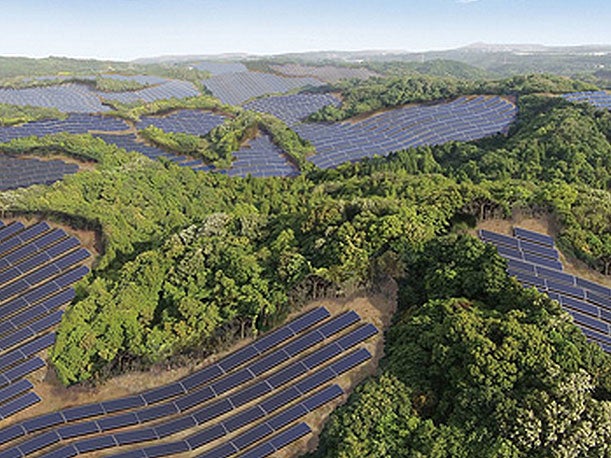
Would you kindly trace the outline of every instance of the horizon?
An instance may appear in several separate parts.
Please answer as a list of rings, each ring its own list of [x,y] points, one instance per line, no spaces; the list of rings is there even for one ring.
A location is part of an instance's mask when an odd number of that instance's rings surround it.
[[[170,56],[241,54],[264,56],[313,52],[365,52],[418,53],[453,50],[477,43],[508,45],[533,44],[550,47],[607,46],[611,43],[611,4],[602,0],[587,0],[577,5],[562,1],[542,0],[533,5],[524,0],[453,0],[411,1],[383,0],[374,4],[338,0],[330,4],[317,0],[297,5],[274,0],[236,0],[230,4],[217,0],[185,0],[178,5],[167,0],[108,0],[101,4],[87,0],[71,0],[50,3],[40,0],[25,0],[5,6],[0,22],[3,32],[0,55],[36,58],[52,56],[122,61]]]

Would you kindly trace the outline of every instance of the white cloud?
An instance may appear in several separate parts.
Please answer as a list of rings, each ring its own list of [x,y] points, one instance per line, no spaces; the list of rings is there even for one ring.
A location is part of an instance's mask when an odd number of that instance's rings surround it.
[[[462,4],[466,4],[478,2],[480,0],[456,0],[456,3]]]

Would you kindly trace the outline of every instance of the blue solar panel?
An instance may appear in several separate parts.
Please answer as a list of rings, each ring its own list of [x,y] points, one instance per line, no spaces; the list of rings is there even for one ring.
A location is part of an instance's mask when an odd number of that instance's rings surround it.
[[[153,428],[159,437],[165,437],[178,432],[186,430],[193,427],[197,425],[198,423],[194,417],[190,416],[185,416],[164,423]]]
[[[154,440],[164,436],[158,435],[158,434],[155,428],[145,428],[136,430],[115,433],[114,436],[104,436],[107,437],[112,437],[116,443],[120,446]],[[113,447],[116,445],[109,442],[105,448]]]
[[[241,455],[241,458],[263,458],[271,456],[279,450],[294,442],[310,433],[311,430],[307,424],[302,422],[290,427],[286,430],[274,436],[271,440],[260,445]]]

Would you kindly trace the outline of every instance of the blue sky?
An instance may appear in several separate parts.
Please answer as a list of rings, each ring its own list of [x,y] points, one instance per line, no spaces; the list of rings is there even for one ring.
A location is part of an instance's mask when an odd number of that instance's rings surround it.
[[[122,59],[173,54],[207,54],[233,52],[261,54],[319,50],[352,50],[375,49],[416,51],[454,48],[475,42],[502,43],[537,43],[550,45],[611,44],[611,0],[360,0],[173,0],[0,0],[0,55],[20,55],[38,57],[52,55]]]

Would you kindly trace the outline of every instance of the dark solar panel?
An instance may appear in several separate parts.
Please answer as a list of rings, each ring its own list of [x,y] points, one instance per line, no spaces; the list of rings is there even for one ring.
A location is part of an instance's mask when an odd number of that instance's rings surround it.
[[[546,246],[554,248],[554,241],[552,237],[543,234],[517,227],[514,227],[514,233],[517,238],[530,241]]]
[[[133,431],[119,432],[114,434],[114,439],[119,446],[148,441],[155,440],[161,437],[157,433],[156,428],[141,428],[143,429],[131,430]],[[106,447],[112,447],[115,445],[109,445]]]
[[[283,390],[269,398],[260,403],[260,406],[268,413],[272,412],[278,409],[300,397],[301,393],[293,386],[291,386]]]
[[[338,397],[343,395],[343,391],[339,385],[332,385],[311,396],[307,399],[302,402],[303,406],[304,406],[309,410],[307,411],[312,411],[324,404]]]
[[[152,404],[185,393],[184,389],[180,383],[173,383],[175,384],[166,385],[156,389],[147,392],[141,395],[147,404]]]
[[[60,441],[60,437],[57,433],[53,431],[48,432],[26,441],[18,446],[19,450],[25,455],[33,453],[44,448],[56,443]]]
[[[179,441],[163,444],[147,447],[142,455],[148,458],[156,458],[185,452],[189,451],[189,445],[184,441]]]
[[[270,392],[271,388],[267,383],[263,382],[259,382],[252,386],[244,389],[230,397],[231,402],[237,407],[252,401]]]
[[[327,309],[321,307],[306,313],[300,317],[296,319],[289,324],[290,329],[296,334],[301,332],[311,326],[331,316]]]
[[[280,413],[275,415],[267,420],[267,424],[277,431],[301,417],[309,413],[309,410],[301,403],[288,408]]]
[[[268,355],[249,365],[248,368],[257,376],[277,366],[290,358],[288,354],[283,350],[281,349]]]
[[[237,372],[233,373],[222,379],[212,384],[211,387],[217,395],[228,391],[247,381],[251,380],[253,376],[248,370],[242,369]]]
[[[227,443],[216,447],[210,451],[202,454],[197,458],[225,458],[230,456],[236,453],[237,449],[231,443]]]
[[[68,439],[76,437],[82,436],[99,432],[98,425],[93,421],[89,421],[85,422],[79,423],[63,426],[57,429],[58,433],[63,440]]]
[[[226,435],[226,431],[221,424],[217,424],[191,435],[184,441],[193,449],[197,448],[202,446]],[[146,450],[147,456],[149,455],[148,450]]]
[[[196,420],[191,416],[184,416],[186,417],[181,417],[174,420],[168,421],[160,425],[155,426],[154,429],[158,436],[162,438],[193,427],[198,424]]]
[[[204,402],[207,400],[212,399],[215,395],[210,387],[206,387],[200,390],[192,392],[184,396],[182,396],[175,401],[176,406],[182,411]]]
[[[256,420],[265,416],[265,412],[258,406],[254,406],[239,413],[224,421],[223,423],[228,432],[232,432]]]
[[[97,424],[102,431],[106,431],[118,428],[129,426],[137,425],[139,422],[137,417],[134,413],[129,412],[113,416],[107,416],[100,419],[96,421]]]
[[[267,425],[268,424],[263,423],[250,429],[236,437],[232,442],[239,450],[243,450],[251,445],[255,443],[274,432],[272,428]]]
[[[347,371],[368,360],[371,358],[371,354],[364,348],[360,348],[347,356],[342,358],[338,361],[333,363],[330,367],[335,373],[340,374]]]

